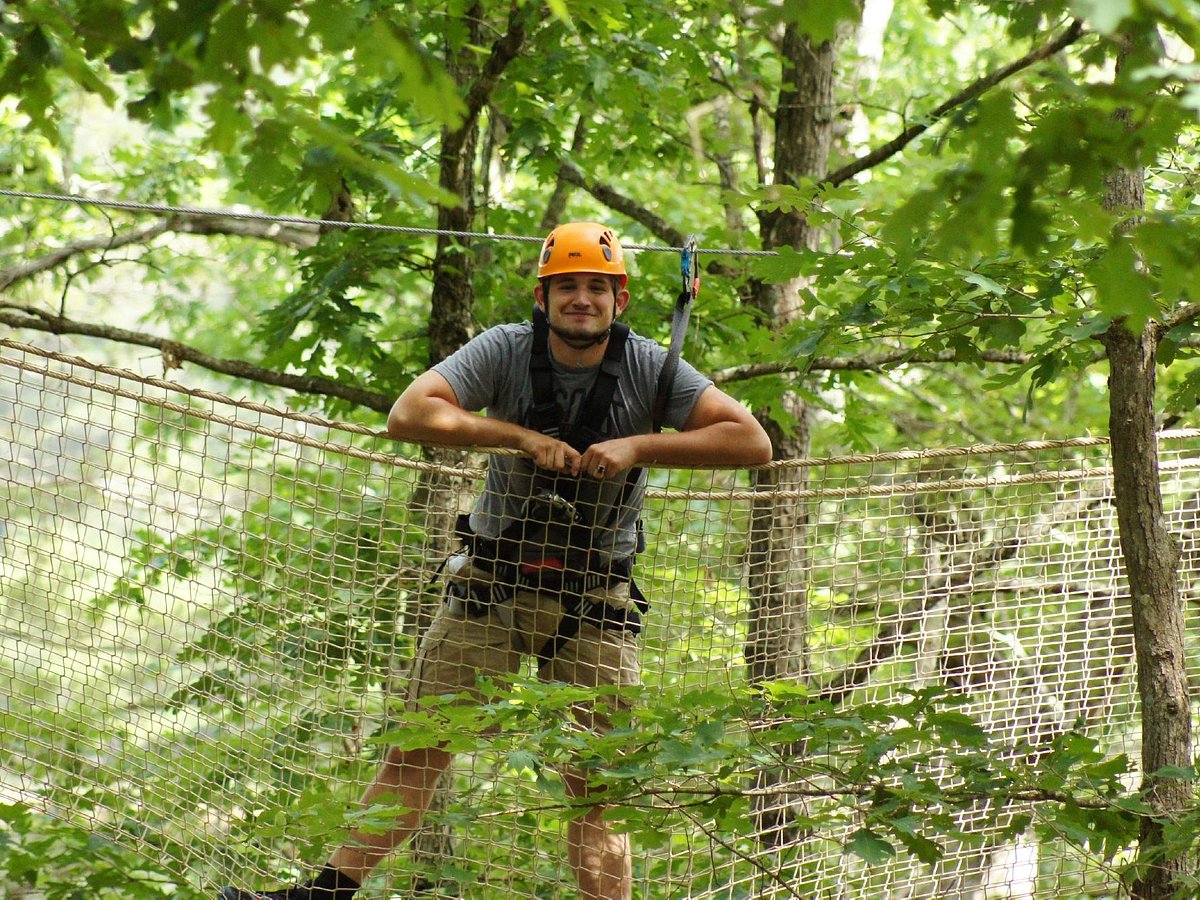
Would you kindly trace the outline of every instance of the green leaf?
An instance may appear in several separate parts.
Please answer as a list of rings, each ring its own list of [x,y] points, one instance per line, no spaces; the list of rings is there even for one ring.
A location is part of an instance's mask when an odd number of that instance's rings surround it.
[[[839,24],[844,21],[856,21],[861,17],[860,0],[822,0],[815,2],[808,0],[785,0],[780,17],[795,24],[800,32],[807,35],[814,44],[821,44],[836,38]]]
[[[984,321],[980,329],[988,346],[995,347],[1019,347],[1027,329],[1024,321],[1014,317],[990,317]]]
[[[1079,324],[1064,329],[1062,333],[1074,341],[1082,341],[1091,339],[1106,331],[1111,325],[1111,318],[1104,316],[1087,316],[1082,319]]]
[[[1160,768],[1151,773],[1151,777],[1165,779],[1174,779],[1188,781],[1193,781],[1197,780],[1197,772],[1195,766],[1186,766],[1168,765]]]
[[[964,280],[981,288],[987,292],[996,296],[1004,296],[1007,292],[1005,287],[997,282],[977,272],[966,272],[964,275]]]
[[[1130,241],[1120,239],[1111,246],[1099,262],[1090,268],[1090,274],[1096,287],[1099,308],[1104,315],[1112,319],[1124,317],[1130,330],[1135,333],[1140,333],[1145,324],[1158,311],[1150,280],[1139,269],[1139,264]]]
[[[566,24],[571,24],[571,20],[565,0],[547,0],[547,5],[554,16],[560,21]]]
[[[941,203],[940,197],[932,191],[918,191],[900,206],[883,224],[882,235],[896,254],[898,263],[903,267],[911,262],[915,255],[918,245],[924,241],[930,232],[930,222],[936,209]]]
[[[885,863],[895,856],[895,849],[890,843],[866,828],[861,828],[855,832],[845,846],[845,850],[855,854],[869,864],[874,865]]]
[[[928,715],[929,724],[936,728],[945,739],[969,747],[982,747],[987,745],[989,741],[988,734],[974,718],[963,713],[947,710],[937,710]]]
[[[513,751],[508,754],[507,761],[510,768],[519,773],[526,772],[539,773],[543,768],[537,755],[531,751],[518,749]]]
[[[144,66],[144,62],[133,46],[119,49],[110,54],[106,61],[110,69],[116,74],[125,74],[141,70]]]
[[[750,268],[756,277],[768,283],[779,284],[813,272],[819,255],[809,250],[798,251],[789,246],[784,246],[776,249],[777,257],[754,257]]]
[[[1085,20],[1090,27],[1103,34],[1110,35],[1116,33],[1122,22],[1134,14],[1134,0],[1072,0],[1071,5],[1075,15]]]
[[[1168,397],[1165,406],[1167,411],[1171,413],[1188,413],[1200,405],[1200,367],[1188,372],[1183,379],[1172,391]]]
[[[907,828],[903,829],[897,826],[895,830],[897,839],[924,864],[931,865],[939,861],[944,855],[938,844],[918,832]]]
[[[1114,780],[1130,771],[1130,760],[1126,754],[1118,754],[1099,763],[1089,765],[1083,768],[1083,773],[1091,778],[1110,780]]]

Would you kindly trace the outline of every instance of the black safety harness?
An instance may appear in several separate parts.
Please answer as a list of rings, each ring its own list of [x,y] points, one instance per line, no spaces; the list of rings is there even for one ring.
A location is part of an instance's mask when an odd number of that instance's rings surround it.
[[[604,629],[640,633],[648,602],[632,578],[634,556],[614,560],[591,551],[597,526],[599,483],[540,471],[534,475],[534,490],[523,511],[494,539],[475,534],[467,514],[458,516],[456,535],[461,538],[475,568],[491,577],[450,583],[446,597],[462,600],[468,615],[484,616],[496,605],[510,602],[520,590],[556,593],[564,610],[557,629],[536,652],[540,665],[550,661],[586,622]],[[525,426],[563,441],[581,453],[606,436],[598,429],[607,421],[624,363],[630,328],[623,323],[614,321],[597,377],[574,422],[565,423],[555,396],[547,317],[540,307],[533,308],[533,337],[529,366],[533,398]],[[671,346],[659,378],[653,414],[654,432],[660,431],[690,313],[690,305],[698,290],[695,241],[691,239],[684,251],[682,265],[684,286],[675,305]],[[591,590],[620,583],[629,583],[633,606],[621,608],[587,597]],[[613,504],[606,525],[611,525],[642,475],[639,468],[627,471],[618,502]],[[645,548],[639,520],[637,551]]]

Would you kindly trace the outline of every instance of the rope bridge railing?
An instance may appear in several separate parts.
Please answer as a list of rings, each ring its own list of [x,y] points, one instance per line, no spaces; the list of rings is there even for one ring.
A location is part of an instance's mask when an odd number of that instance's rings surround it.
[[[447,451],[412,460],[371,430],[250,403],[7,341],[0,342],[0,467],[0,636],[6,691],[0,711],[0,803],[19,803],[86,828],[175,872],[179,896],[214,896],[217,884],[279,884],[321,862],[350,828],[380,823],[397,811],[355,807],[387,746],[443,740],[462,750],[426,832],[373,878],[363,896],[541,897],[574,894],[562,836],[573,809],[561,790],[557,765],[582,758],[612,790],[614,814],[633,835],[635,897],[1073,897],[1113,887],[1106,863],[1043,831],[1015,828],[1021,800],[1003,813],[968,804],[956,810],[957,831],[928,856],[915,843],[873,860],[863,812],[837,777],[831,729],[927,688],[953,692],[999,748],[1049,748],[1066,733],[1090,734],[1107,752],[1137,754],[1133,653],[1103,438],[861,455],[774,465],[795,475],[764,491],[744,471],[653,470],[643,516],[648,541],[635,575],[651,604],[640,639],[641,683],[630,706],[611,707],[612,731],[582,736],[573,713],[587,693],[522,669],[510,684],[481,683],[482,703],[415,710],[401,703],[414,645],[442,598],[434,570],[456,546],[452,521],[478,491],[481,461]],[[1161,441],[1162,485],[1190,606],[1200,557],[1200,432],[1174,432]],[[749,683],[746,659],[790,653],[796,693],[820,715],[789,717],[785,687],[765,707]],[[754,527],[763,507],[803,511],[785,553],[759,558]],[[774,614],[804,622],[785,648],[771,644]],[[929,751],[926,774],[955,778]],[[768,571],[782,558],[796,571]]]

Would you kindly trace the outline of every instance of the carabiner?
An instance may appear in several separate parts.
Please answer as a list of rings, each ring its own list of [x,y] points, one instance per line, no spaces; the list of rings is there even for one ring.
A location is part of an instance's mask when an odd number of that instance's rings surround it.
[[[690,235],[681,253],[682,292],[688,295],[691,299],[695,299],[698,295],[700,281],[697,243],[694,235]]]

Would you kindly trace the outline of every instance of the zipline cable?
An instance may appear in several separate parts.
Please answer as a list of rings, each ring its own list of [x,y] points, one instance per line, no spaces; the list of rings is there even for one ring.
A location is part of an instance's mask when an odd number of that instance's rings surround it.
[[[0,189],[0,196],[20,199],[49,201],[138,212],[150,212],[163,215],[180,215],[232,219],[327,228],[356,229],[416,236],[435,236],[440,235],[484,240],[541,243],[544,238],[539,237],[380,224],[367,222],[349,222],[251,212],[95,198],[78,195],[35,192]],[[774,257],[779,255],[774,251],[712,248],[695,248],[694,253],[701,254],[752,257]],[[623,244],[625,250],[680,253],[686,248],[656,245]]]

